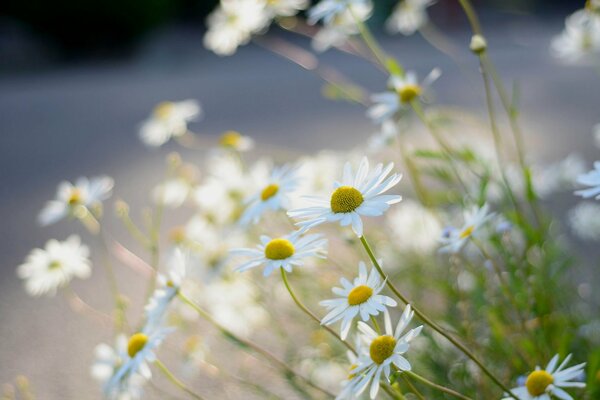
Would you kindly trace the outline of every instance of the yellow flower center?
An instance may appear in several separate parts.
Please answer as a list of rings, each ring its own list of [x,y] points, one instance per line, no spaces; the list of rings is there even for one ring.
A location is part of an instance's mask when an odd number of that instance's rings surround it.
[[[154,116],[160,119],[167,119],[170,115],[174,107],[174,103],[172,102],[161,102],[161,103],[157,105],[154,109]]]
[[[396,341],[394,337],[388,335],[384,335],[378,337],[374,339],[370,346],[370,356],[373,361],[378,364],[381,364],[388,358],[393,354],[396,345]]]
[[[475,228],[475,227],[471,225],[464,229],[459,235],[460,239],[463,239],[469,237],[473,232]]]
[[[276,195],[279,190],[279,186],[276,184],[270,184],[264,188],[261,194],[261,197],[262,201],[266,201]]]
[[[529,393],[533,396],[538,396],[544,394],[548,386],[553,383],[554,379],[553,376],[544,370],[536,370],[527,377],[525,385]]]
[[[48,268],[49,270],[53,270],[61,268],[61,264],[60,262],[55,260],[56,261],[53,261],[48,264]]]
[[[265,254],[266,258],[273,260],[281,260],[286,259],[290,257],[294,254],[295,250],[294,246],[290,241],[286,239],[279,238],[271,240],[266,246],[265,249]]]
[[[397,90],[400,98],[401,102],[405,103],[409,103],[417,97],[422,93],[422,88],[418,85],[412,84],[408,84]]]
[[[127,350],[129,356],[133,358],[137,353],[143,349],[146,344],[148,340],[147,334],[140,333],[136,333],[129,338]]]
[[[82,195],[81,190],[77,189],[78,188],[73,188],[70,193],[69,197],[67,201],[70,206],[73,206],[81,203],[82,201]]]
[[[358,305],[363,303],[367,301],[371,297],[373,293],[373,289],[370,287],[365,285],[361,285],[356,287],[351,290],[348,296],[348,304],[352,306]]]
[[[235,131],[227,131],[221,135],[219,142],[221,146],[225,147],[236,148],[237,148],[240,143],[242,136],[239,132]]]
[[[360,191],[350,186],[339,186],[333,193],[331,197],[330,204],[331,208],[334,213],[348,213],[353,211],[357,208],[363,203],[364,199]]]

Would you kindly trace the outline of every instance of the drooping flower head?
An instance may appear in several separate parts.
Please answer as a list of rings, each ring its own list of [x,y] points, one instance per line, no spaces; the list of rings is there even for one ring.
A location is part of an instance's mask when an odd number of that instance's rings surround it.
[[[201,108],[197,101],[193,100],[178,101],[180,102],[166,101],[159,104],[154,108],[151,116],[142,124],[139,133],[140,138],[144,144],[153,147],[158,147],[166,143],[173,137],[178,137],[183,135],[188,132],[188,123],[198,118],[201,114]]]

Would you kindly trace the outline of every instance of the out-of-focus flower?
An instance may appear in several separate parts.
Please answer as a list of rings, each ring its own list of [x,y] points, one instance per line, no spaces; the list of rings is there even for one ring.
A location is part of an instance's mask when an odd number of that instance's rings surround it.
[[[251,150],[254,146],[254,142],[252,138],[243,135],[236,131],[226,131],[220,136],[219,141],[220,146],[226,149],[231,149],[239,152],[243,152]]]
[[[534,169],[533,176],[533,184],[538,195],[543,198],[548,196],[560,190],[573,190],[573,183],[577,177],[585,171],[585,164],[583,159],[578,154],[571,154],[563,160],[549,165],[545,165]]]
[[[341,169],[344,163],[340,154],[329,152],[319,152],[316,156],[306,157],[302,158],[299,162],[298,174],[301,178],[296,194],[306,194],[326,196],[330,192],[331,182],[335,180],[338,174],[337,170]],[[304,202],[301,196],[294,196],[294,202]]]
[[[594,13],[583,9],[577,11],[568,17],[565,22],[565,29],[560,35],[554,38],[551,44],[551,52],[558,58],[567,63],[578,63],[591,54],[596,53],[600,51],[600,16]]]
[[[70,182],[66,181],[61,182],[58,187],[55,199],[48,202],[38,216],[38,220],[41,225],[48,225],[54,223],[63,218],[73,215],[77,207],[82,206],[92,210],[98,207],[101,207],[102,201],[108,199],[111,195],[114,184],[114,180],[107,176],[90,178],[82,177],[76,181],[74,185]]]
[[[358,33],[359,31],[356,20],[365,21],[371,16],[373,6],[371,1],[354,1],[349,4],[347,8],[343,10],[321,28],[313,38],[312,43],[312,47],[319,52],[323,52],[332,47],[341,46],[347,41],[349,37]]]
[[[198,118],[201,113],[201,108],[197,101],[193,100],[183,100],[185,101],[175,102],[169,101],[158,104],[154,109],[152,114],[142,125],[139,132],[140,138],[146,145],[153,147],[158,147],[166,143],[173,137],[178,137],[183,135],[188,132],[188,123]]]
[[[594,164],[594,169],[586,173],[579,176],[576,181],[582,185],[589,186],[590,188],[585,189],[577,191],[574,193],[584,198],[588,198],[595,197],[596,199],[600,199],[600,161],[596,161]]]
[[[155,202],[170,208],[178,208],[186,201],[192,189],[190,182],[183,178],[178,177],[170,179],[163,183],[155,187],[152,194]]]
[[[329,312],[320,322],[324,325],[329,325],[342,319],[341,328],[341,338],[345,340],[351,328],[353,320],[358,314],[363,321],[367,321],[371,316],[375,316],[386,310],[386,307],[395,307],[398,302],[387,296],[379,294],[385,286],[385,282],[381,282],[378,272],[373,268],[369,274],[364,263],[360,261],[359,266],[359,273],[352,283],[343,277],[341,280],[342,288],[334,287],[331,292],[341,297],[322,301],[319,304],[326,307]]]
[[[400,202],[402,198],[398,195],[384,195],[383,193],[395,186],[401,179],[401,174],[394,174],[388,176],[394,165],[390,162],[384,169],[383,164],[377,164],[375,168],[369,172],[369,162],[365,156],[361,161],[355,176],[353,173],[351,163],[345,163],[342,181],[334,183],[334,190],[331,194],[329,199],[313,198],[308,198],[315,206],[288,211],[289,217],[303,219],[296,224],[306,230],[326,222],[339,222],[341,226],[351,225],[353,230],[358,237],[363,237],[363,224],[361,216],[380,216],[393,204]]]
[[[527,376],[524,386],[515,388],[511,390],[520,400],[551,400],[552,397],[556,397],[562,400],[573,400],[573,397],[561,388],[583,388],[587,385],[583,382],[572,381],[582,373],[586,363],[582,363],[565,369],[571,358],[570,353],[558,366],[559,356],[557,353],[547,365],[545,369],[538,367]],[[502,399],[508,400],[513,398],[509,396]]]
[[[426,253],[434,249],[438,244],[438,239],[442,231],[442,227],[438,219],[435,214],[415,201],[410,200],[406,200],[401,207],[397,207],[389,213],[386,221],[392,233],[392,240],[399,248],[413,251]]]
[[[305,259],[309,257],[324,257],[327,241],[321,234],[314,234],[302,236],[301,232],[297,231],[282,237],[276,238],[271,238],[265,235],[260,238],[261,244],[254,248],[249,248],[235,249],[231,251],[231,255],[250,257],[250,259],[236,268],[237,271],[242,272],[259,266],[264,265],[263,275],[267,276],[271,274],[273,270],[281,268],[291,273],[294,266],[300,266],[304,265]]]
[[[402,0],[397,4],[392,13],[386,22],[386,27],[389,32],[394,33],[400,33],[404,35],[412,35],[427,23],[428,19],[426,8],[434,4],[436,0]]]
[[[380,126],[380,131],[371,137],[368,144],[369,150],[377,152],[385,149],[392,145],[397,138],[399,133],[398,125],[393,119],[389,119],[384,121]]]
[[[310,24],[314,24],[321,20],[322,20],[324,24],[329,24],[336,18],[347,11],[352,6],[366,3],[370,0],[322,0],[308,11],[308,21]]]
[[[399,110],[408,106],[414,100],[422,96],[423,92],[442,74],[438,68],[434,68],[420,85],[416,73],[409,71],[402,75],[392,75],[388,82],[389,90],[385,92],[372,95],[371,99],[374,104],[367,110],[367,116],[377,123],[381,123],[393,117]]]
[[[568,216],[570,225],[575,234],[581,238],[587,240],[600,240],[600,205],[588,202],[584,202],[579,204],[569,211]]]
[[[493,217],[494,213],[490,213],[488,204],[484,204],[481,208],[476,206],[464,211],[464,223],[462,227],[458,229],[452,227],[442,234],[440,241],[442,245],[440,252],[458,253],[469,240],[476,235],[480,227],[483,225]]]
[[[274,18],[280,16],[284,17],[296,15],[300,11],[306,9],[309,4],[309,0],[266,0],[265,5],[267,13],[269,13],[271,18]]]
[[[88,278],[91,274],[91,263],[89,259],[89,251],[88,247],[82,244],[78,235],[72,235],[66,240],[62,242],[52,239],[47,242],[44,249],[35,249],[31,251],[24,263],[18,267],[17,272],[18,276],[25,280],[25,288],[28,293],[33,296],[38,296],[46,294],[54,295],[58,289],[65,286],[75,277],[82,279]]]

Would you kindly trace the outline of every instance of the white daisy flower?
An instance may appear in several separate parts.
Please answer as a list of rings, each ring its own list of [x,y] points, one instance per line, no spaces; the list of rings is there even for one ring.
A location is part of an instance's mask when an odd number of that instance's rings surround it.
[[[220,136],[219,141],[220,146],[226,149],[234,150],[240,152],[245,152],[251,150],[254,146],[254,142],[252,138],[243,135],[236,131],[226,131]]]
[[[403,332],[410,322],[414,313],[409,305],[407,305],[394,332],[389,314],[385,311],[385,334],[381,336],[365,323],[360,321],[358,325],[364,345],[358,359],[357,367],[352,370],[354,377],[349,384],[355,396],[359,396],[371,382],[370,393],[370,398],[373,399],[377,396],[382,376],[389,381],[392,364],[402,371],[411,371],[411,363],[402,355],[408,351],[410,342],[420,334],[423,325],[411,330],[402,336]]]
[[[434,4],[436,0],[402,0],[397,4],[392,13],[386,22],[386,28],[391,33],[400,33],[404,35],[412,35],[426,24],[428,19],[426,8]]]
[[[360,2],[353,2],[344,10],[339,13],[321,28],[314,36],[311,44],[314,49],[319,52],[323,52],[332,47],[342,46],[347,41],[349,37],[358,33],[359,30],[355,20],[365,21],[370,17],[373,9],[373,5],[371,1],[364,1]]]
[[[25,280],[25,288],[28,293],[33,296],[39,296],[45,294],[54,295],[58,289],[65,286],[75,277],[82,279],[88,278],[91,274],[91,263],[89,259],[89,248],[81,243],[79,236],[73,235],[66,240],[62,242],[52,239],[47,242],[44,249],[35,249],[30,252],[24,264],[20,265],[17,269],[17,273],[20,278]]]
[[[600,240],[600,205],[588,202],[583,202],[579,204],[568,213],[569,223],[572,229],[577,236],[585,240]]]
[[[395,307],[398,302],[387,296],[379,294],[385,286],[385,282],[382,283],[378,273],[373,267],[368,274],[364,261],[359,263],[359,273],[352,283],[343,277],[341,280],[342,288],[334,287],[331,292],[341,297],[333,299],[321,301],[319,304],[327,308],[329,312],[320,323],[327,326],[342,319],[341,328],[341,338],[345,340],[352,325],[353,320],[358,314],[363,321],[367,321],[371,316],[375,316],[386,310],[386,306]]]
[[[61,182],[58,186],[55,200],[49,201],[39,214],[38,221],[41,225],[49,225],[56,222],[61,219],[73,215],[77,207],[82,206],[92,210],[98,207],[101,207],[102,201],[108,199],[111,195],[114,184],[114,180],[107,176],[90,178],[82,177],[73,184],[67,181]]]
[[[322,0],[308,11],[308,24],[315,24],[319,21],[322,20],[324,24],[328,24],[334,20],[337,17],[345,12],[350,7],[354,5],[363,4],[368,2],[368,0]]]
[[[246,256],[251,258],[234,270],[241,272],[263,265],[264,265],[263,276],[269,276],[276,269],[282,268],[288,272],[292,272],[292,267],[304,265],[305,259],[309,257],[317,257],[324,258],[327,241],[319,234],[303,235],[300,231],[296,231],[283,237],[273,238],[263,235],[260,238],[261,244],[253,249],[248,248],[231,250],[231,254],[237,256]]]
[[[158,147],[166,143],[173,137],[178,137],[183,135],[188,132],[188,122],[195,120],[201,113],[201,108],[197,101],[193,100],[183,100],[185,101],[175,102],[169,101],[158,104],[154,109],[152,114],[142,125],[139,132],[140,138],[144,144],[153,147]]]
[[[309,4],[309,0],[266,0],[266,11],[270,14],[271,18],[279,16],[291,16],[295,15],[300,11],[306,9]]]
[[[342,388],[340,392],[336,398],[336,400],[354,400],[358,398],[355,394],[355,389],[358,381],[353,380],[356,376],[354,373],[354,369],[358,367],[358,356],[351,351],[347,351],[346,355],[347,355],[350,365],[348,372],[348,376],[340,384]],[[357,337],[355,347],[358,355],[362,353],[362,344],[360,338]]]
[[[170,208],[177,208],[184,204],[188,197],[192,189],[192,187],[189,181],[180,177],[170,179],[154,188],[152,195],[155,203],[163,205]]]
[[[367,116],[377,123],[380,123],[391,118],[400,110],[409,106],[412,101],[420,97],[427,88],[436,80],[440,77],[441,73],[440,69],[434,68],[420,85],[418,81],[416,73],[409,71],[402,75],[394,75],[390,76],[388,83],[390,90],[372,95],[371,99],[374,104],[367,110]]]
[[[481,208],[474,206],[470,209],[464,211],[464,224],[460,229],[451,228],[442,234],[440,241],[442,245],[440,252],[458,253],[462,248],[477,232],[477,230],[496,214],[490,213],[488,204],[486,203]]]
[[[125,363],[128,358],[127,349],[128,342],[125,335],[117,335],[116,342],[114,348],[104,343],[97,345],[94,351],[95,357],[95,361],[91,368],[91,374],[94,379],[104,386],[121,366]],[[113,400],[134,400],[141,399],[143,394],[143,387],[147,381],[152,377],[151,372],[147,364],[141,364],[137,373],[129,375],[128,379],[123,379],[118,386],[115,386],[112,391],[106,394],[108,399]]]
[[[269,210],[275,211],[280,210],[287,210],[291,204],[290,194],[295,191],[299,183],[299,180],[297,168],[287,165],[280,167],[274,168],[267,179],[260,177],[262,171],[259,167],[255,173],[255,177],[259,182],[260,190],[245,201],[247,206],[240,219],[240,225],[246,225],[251,222],[256,224],[265,212]]]
[[[571,358],[570,353],[557,368],[559,357],[557,353],[550,361],[544,370],[538,367],[526,377],[525,385],[511,390],[520,400],[551,400],[552,397],[556,397],[562,400],[573,400],[572,396],[566,392],[563,388],[583,388],[586,386],[584,382],[573,381],[573,379],[580,375],[584,370],[586,363],[583,363],[564,369]],[[512,399],[512,397],[506,397],[502,400],[507,400]]]
[[[401,179],[401,175],[395,173],[388,176],[394,165],[390,162],[384,169],[383,164],[378,164],[370,173],[368,160],[364,156],[354,177],[349,162],[345,164],[343,174],[342,181],[334,184],[335,189],[331,194],[330,199],[309,198],[316,206],[291,210],[287,213],[290,217],[304,219],[296,224],[306,230],[325,222],[332,222],[339,221],[341,226],[351,225],[358,238],[363,236],[363,224],[361,216],[380,216],[393,204],[400,202],[402,198],[398,195],[384,195],[383,193],[396,185]]]
[[[375,152],[381,151],[389,147],[394,143],[397,138],[399,134],[399,130],[398,125],[393,119],[389,119],[384,121],[383,121],[378,132],[369,139],[368,146],[369,150]]]
[[[595,197],[596,200],[600,199],[600,161],[596,161],[594,164],[594,169],[586,173],[579,176],[576,181],[582,185],[591,187],[586,189],[576,191],[575,194],[580,196],[584,198],[588,198]]]
[[[553,39],[550,48],[553,55],[567,63],[578,63],[591,54],[600,51],[600,18],[599,16],[585,10],[578,10],[567,18],[565,22],[565,29],[561,34]]]

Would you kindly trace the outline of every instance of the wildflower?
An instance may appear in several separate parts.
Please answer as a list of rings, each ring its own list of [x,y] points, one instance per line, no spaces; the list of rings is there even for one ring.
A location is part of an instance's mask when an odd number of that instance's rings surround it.
[[[394,165],[390,162],[384,169],[383,164],[378,164],[370,173],[368,160],[364,156],[355,175],[353,176],[351,164],[345,163],[342,181],[334,184],[335,189],[331,194],[329,200],[318,198],[306,198],[317,205],[311,207],[292,210],[288,212],[289,217],[304,219],[298,225],[304,229],[309,229],[322,223],[338,221],[341,226],[352,225],[352,229],[359,238],[363,236],[363,224],[361,216],[380,216],[393,204],[400,202],[402,198],[398,195],[384,195],[383,193],[396,185],[402,177],[399,173],[388,176]]]
[[[178,137],[183,135],[188,132],[188,122],[195,120],[201,113],[201,109],[198,103],[194,100],[186,100],[178,102],[167,101],[158,104],[154,109],[152,114],[142,125],[139,132],[140,138],[144,144],[153,147],[158,147],[166,143],[173,137]]]
[[[474,206],[470,209],[464,211],[464,224],[460,229],[451,228],[443,233],[440,241],[443,245],[440,250],[442,252],[458,253],[467,242],[477,233],[478,229],[488,221],[494,214],[489,212],[489,208],[488,204],[484,204],[481,208]]]
[[[404,35],[411,35],[423,27],[427,23],[428,19],[426,8],[434,4],[436,0],[402,0],[397,4],[392,13],[386,22],[386,27],[390,33],[396,33],[398,32]]]
[[[373,267],[368,275],[365,263],[359,262],[359,273],[352,283],[343,277],[340,281],[342,288],[334,287],[331,292],[341,297],[333,299],[321,301],[319,304],[328,308],[329,313],[322,319],[321,324],[328,325],[342,319],[341,330],[341,338],[345,339],[347,336],[354,318],[359,314],[362,321],[367,321],[371,316],[375,316],[386,310],[386,306],[393,307],[397,305],[396,301],[387,296],[379,294],[385,286],[385,282],[382,283],[378,273]]]
[[[595,204],[593,203],[585,202],[579,204],[568,213],[569,223],[576,235],[585,240],[600,240],[600,205]]]
[[[533,180],[536,192],[541,198],[547,197],[554,192],[561,190],[569,190],[573,188],[573,183],[585,170],[585,163],[581,156],[575,154],[571,154],[565,158],[555,163],[534,169],[533,174]]]
[[[319,52],[323,52],[332,47],[341,46],[347,41],[349,37],[358,33],[359,31],[356,20],[365,21],[370,17],[373,9],[373,4],[369,1],[352,1],[348,7],[339,13],[322,27],[313,38],[312,43],[312,47]]]
[[[309,0],[267,0],[265,5],[267,13],[273,18],[280,16],[284,16],[284,17],[296,15],[300,11],[306,9],[309,4]]]
[[[219,143],[222,148],[234,150],[240,152],[244,152],[250,150],[254,147],[254,141],[249,137],[241,135],[238,131],[227,131],[223,133],[219,139]]]
[[[178,208],[186,201],[192,188],[190,182],[181,177],[180,177],[170,179],[163,183],[155,187],[152,194],[155,202],[170,208]]]
[[[316,24],[320,19],[326,25],[332,22],[336,18],[355,5],[369,3],[369,0],[322,0],[308,11],[308,20],[309,24]]]
[[[370,397],[372,400],[377,396],[382,376],[389,381],[391,366],[395,365],[400,371],[411,371],[411,363],[402,355],[409,350],[409,343],[422,331],[422,326],[412,329],[402,336],[403,332],[410,322],[414,314],[410,305],[407,305],[394,332],[393,330],[389,314],[385,311],[385,335],[380,335],[365,323],[361,321],[358,324],[358,328],[361,333],[361,338],[364,344],[356,366],[351,372],[354,376],[350,383],[355,396],[360,395],[371,382]]]
[[[82,279],[88,278],[91,274],[91,263],[89,259],[89,250],[87,246],[81,244],[81,239],[77,235],[73,235],[62,242],[52,239],[47,242],[44,249],[35,249],[30,252],[24,264],[20,265],[17,270],[17,274],[22,279],[26,279],[25,288],[28,293],[33,296],[39,296],[45,294],[54,295],[58,288],[64,287],[75,277]]]
[[[551,397],[556,397],[562,400],[573,400],[573,397],[561,388],[569,388],[574,387],[581,388],[585,387],[585,383],[581,382],[573,381],[573,379],[579,376],[583,371],[585,363],[580,364],[564,369],[571,358],[570,354],[565,358],[561,364],[557,367],[559,356],[557,353],[543,370],[537,366],[535,371],[531,372],[526,378],[525,385],[511,390],[520,400],[551,400]],[[505,397],[503,400],[511,399],[513,397]]]
[[[587,56],[595,52],[600,51],[600,17],[584,10],[579,10],[568,17],[565,22],[565,28],[563,32],[552,40],[551,46],[551,50],[554,56],[564,61],[564,62],[573,64],[581,61]]]
[[[576,191],[575,194],[580,196],[584,198],[588,198],[595,197],[595,199],[600,199],[600,161],[596,161],[594,164],[594,169],[586,173],[579,176],[576,181],[580,184],[587,186],[591,187],[586,189]]]
[[[391,75],[388,82],[390,89],[386,92],[374,94],[371,99],[374,103],[367,111],[367,115],[375,122],[380,123],[389,119],[395,114],[403,108],[409,106],[412,101],[417,99],[422,96],[423,92],[441,75],[441,71],[436,68],[431,71],[421,84],[418,83],[417,76],[414,72],[409,71],[402,75]]]
[[[391,231],[394,244],[402,249],[409,250],[419,253],[426,253],[433,250],[438,244],[438,238],[442,231],[442,227],[437,216],[431,211],[423,206],[419,203],[412,200],[405,200],[401,207],[396,208],[389,213],[386,221]]]
[[[111,195],[114,182],[112,178],[104,176],[89,179],[85,177],[78,178],[74,185],[70,182],[66,181],[61,182],[58,186],[55,200],[49,201],[39,214],[38,220],[41,225],[49,225],[56,222],[65,217],[74,215],[76,208],[82,206],[91,209],[101,207],[102,201],[108,199]]]
[[[399,133],[398,124],[391,119],[387,120],[383,121],[380,127],[380,131],[371,137],[368,144],[369,150],[374,151],[380,151],[392,145],[397,138]]]

